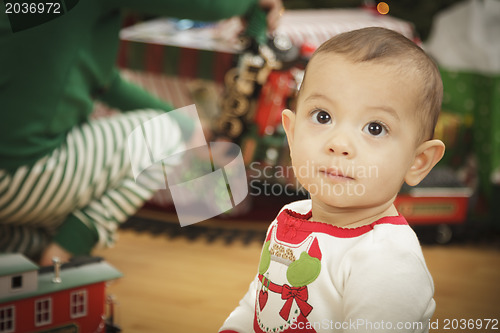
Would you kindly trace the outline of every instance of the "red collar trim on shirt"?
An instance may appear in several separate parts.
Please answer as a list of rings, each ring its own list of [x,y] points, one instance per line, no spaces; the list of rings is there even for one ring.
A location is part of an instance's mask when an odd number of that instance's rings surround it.
[[[348,238],[357,237],[373,230],[376,225],[386,224],[399,225],[408,225],[408,223],[402,215],[384,217],[370,224],[354,228],[344,228],[321,222],[309,221],[312,215],[312,210],[305,214],[298,213],[289,209],[285,209],[277,216],[278,223],[278,227],[277,229],[278,235],[284,236],[290,232],[293,229],[293,234],[297,234],[297,232],[309,234],[312,232],[321,232],[335,237],[344,238]]]

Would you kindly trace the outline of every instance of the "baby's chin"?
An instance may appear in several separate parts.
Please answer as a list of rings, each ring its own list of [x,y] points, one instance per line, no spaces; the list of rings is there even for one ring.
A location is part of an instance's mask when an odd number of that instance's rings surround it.
[[[376,211],[383,210],[391,206],[394,200],[394,196],[380,197],[374,198],[374,196],[364,193],[366,194],[360,195],[310,195],[312,202],[318,207],[323,207],[327,209],[339,212],[351,212],[357,210],[371,210]]]

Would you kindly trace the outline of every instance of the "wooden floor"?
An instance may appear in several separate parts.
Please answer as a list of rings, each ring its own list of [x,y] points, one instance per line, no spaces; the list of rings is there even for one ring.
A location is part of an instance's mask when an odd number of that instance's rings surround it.
[[[236,242],[228,246],[221,241],[209,243],[202,240],[190,241],[184,238],[169,239],[164,236],[155,236],[122,230],[119,234],[119,241],[113,249],[103,250],[96,252],[124,273],[124,277],[109,286],[108,291],[116,296],[118,303],[117,319],[124,333],[146,332],[150,333],[181,332],[216,332],[243,295],[256,271],[262,245],[256,242],[246,245]],[[435,282],[435,298],[437,306],[433,321],[439,320],[441,329],[446,319],[500,319],[500,249],[485,246],[428,245],[423,248],[427,263]],[[432,332],[450,332],[439,329]],[[483,330],[470,330],[476,332],[490,332]]]

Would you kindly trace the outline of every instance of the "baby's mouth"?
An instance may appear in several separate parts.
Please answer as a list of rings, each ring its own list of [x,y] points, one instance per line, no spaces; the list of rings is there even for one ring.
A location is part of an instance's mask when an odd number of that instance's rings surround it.
[[[335,168],[327,168],[319,170],[319,173],[323,175],[328,178],[335,180],[344,180],[342,181],[354,180],[354,178],[350,176],[343,173],[341,169]]]

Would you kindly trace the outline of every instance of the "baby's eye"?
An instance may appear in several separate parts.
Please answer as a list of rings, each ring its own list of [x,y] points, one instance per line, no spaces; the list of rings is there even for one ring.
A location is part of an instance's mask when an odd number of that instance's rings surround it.
[[[388,133],[387,129],[385,125],[379,122],[371,122],[367,124],[366,124],[364,128],[363,127],[363,132],[373,136],[384,136]]]
[[[323,110],[316,110],[311,115],[313,122],[320,124],[330,124],[332,121],[332,119],[329,113]]]

